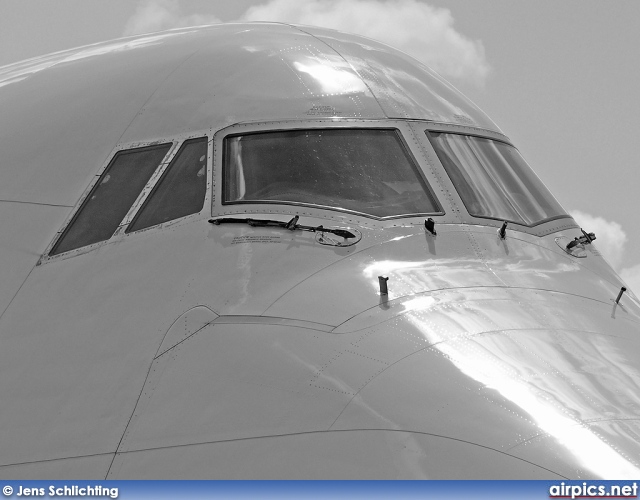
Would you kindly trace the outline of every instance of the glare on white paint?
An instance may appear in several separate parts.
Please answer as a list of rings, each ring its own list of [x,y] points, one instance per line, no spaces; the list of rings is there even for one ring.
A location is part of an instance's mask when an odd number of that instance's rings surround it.
[[[419,0],[270,0],[249,8],[236,21],[267,21],[319,26],[353,33],[379,40],[403,51],[429,66],[447,78],[483,85],[490,71],[482,41],[469,39],[454,28],[454,20],[450,10],[434,7]],[[220,19],[212,14],[184,13],[178,0],[145,0],[138,3],[135,13],[128,21],[124,31],[125,36],[196,25],[221,23]]]

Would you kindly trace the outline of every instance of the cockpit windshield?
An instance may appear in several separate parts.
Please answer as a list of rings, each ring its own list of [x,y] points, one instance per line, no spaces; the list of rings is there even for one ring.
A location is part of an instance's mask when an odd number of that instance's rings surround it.
[[[514,147],[506,143],[481,137],[449,133],[427,132],[435,151],[457,190],[470,215],[509,221],[529,226],[535,225],[549,219],[568,216],[563,209],[527,164]]]
[[[415,214],[431,214],[441,212],[440,207],[396,130],[390,129],[309,129],[300,130],[265,132],[231,136],[225,139],[223,203],[281,203],[308,204],[353,211],[378,217],[384,217]]]

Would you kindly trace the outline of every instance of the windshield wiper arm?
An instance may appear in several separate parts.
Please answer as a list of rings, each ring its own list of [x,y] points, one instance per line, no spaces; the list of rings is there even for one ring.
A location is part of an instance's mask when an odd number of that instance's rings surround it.
[[[303,225],[298,224],[299,216],[297,215],[287,222],[265,219],[239,218],[226,218],[210,219],[209,222],[216,225],[224,223],[244,223],[254,227],[279,227],[293,231],[296,230],[300,230],[312,232],[331,233],[343,238],[347,239],[356,237],[356,235],[346,229],[332,228],[326,228],[321,225],[316,227]]]

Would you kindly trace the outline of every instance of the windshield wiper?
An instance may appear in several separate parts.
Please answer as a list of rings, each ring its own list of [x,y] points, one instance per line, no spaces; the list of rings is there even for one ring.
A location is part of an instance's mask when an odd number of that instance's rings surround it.
[[[299,216],[297,215],[287,222],[266,219],[238,218],[226,218],[210,219],[209,222],[216,225],[224,223],[244,223],[254,227],[280,227],[291,231],[298,230],[323,233],[331,233],[343,238],[347,239],[356,237],[356,235],[346,229],[332,228],[326,228],[321,225],[316,227],[298,224]]]
[[[588,233],[581,228],[581,231],[584,235],[580,237],[575,237],[573,241],[569,242],[566,246],[567,251],[571,250],[572,248],[578,245],[591,244],[596,238],[595,233]]]

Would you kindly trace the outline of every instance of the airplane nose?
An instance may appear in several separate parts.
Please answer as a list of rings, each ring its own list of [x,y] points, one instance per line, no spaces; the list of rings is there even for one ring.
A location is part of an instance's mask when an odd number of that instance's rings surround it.
[[[636,320],[622,308],[567,294],[537,290],[479,287],[435,292],[403,298],[358,315],[336,329],[310,322],[263,316],[217,316],[200,307],[193,310],[175,325],[192,325],[186,337],[169,332],[154,361],[112,469],[111,477],[153,477],[156,470],[168,471],[171,463],[189,464],[189,470],[175,471],[179,475],[240,477],[252,470],[252,477],[361,478],[481,478],[636,477],[640,471],[636,458],[640,451],[634,436],[640,434],[640,395],[632,389],[640,384],[640,374],[631,362],[640,347],[629,326]],[[249,448],[253,461],[245,461]]]
[[[640,449],[635,438],[640,432],[640,375],[635,362],[640,352],[640,340],[635,333],[637,318],[628,309],[564,293],[527,289],[471,288],[431,293],[398,301],[385,311],[371,311],[342,325],[336,332],[359,332],[357,344],[359,355],[385,360],[389,364],[361,388],[332,427],[339,429],[386,426],[458,439],[493,449],[547,468],[566,477],[638,477]],[[389,352],[395,350],[394,360],[384,351],[385,336]]]
[[[274,318],[209,316],[203,307],[193,310],[177,323],[191,325],[193,333],[185,338],[170,338],[153,363],[110,473],[110,478],[156,477],[159,470],[166,477],[192,477],[329,478],[525,478],[548,479],[562,477],[549,468],[506,451],[505,445],[521,432],[533,432],[530,419],[514,417],[515,405],[490,400],[480,384],[454,368],[446,369],[447,359],[424,347],[424,341],[407,342],[392,329],[371,328],[337,335],[303,323]],[[494,430],[491,437],[476,435],[480,425],[488,425]]]

